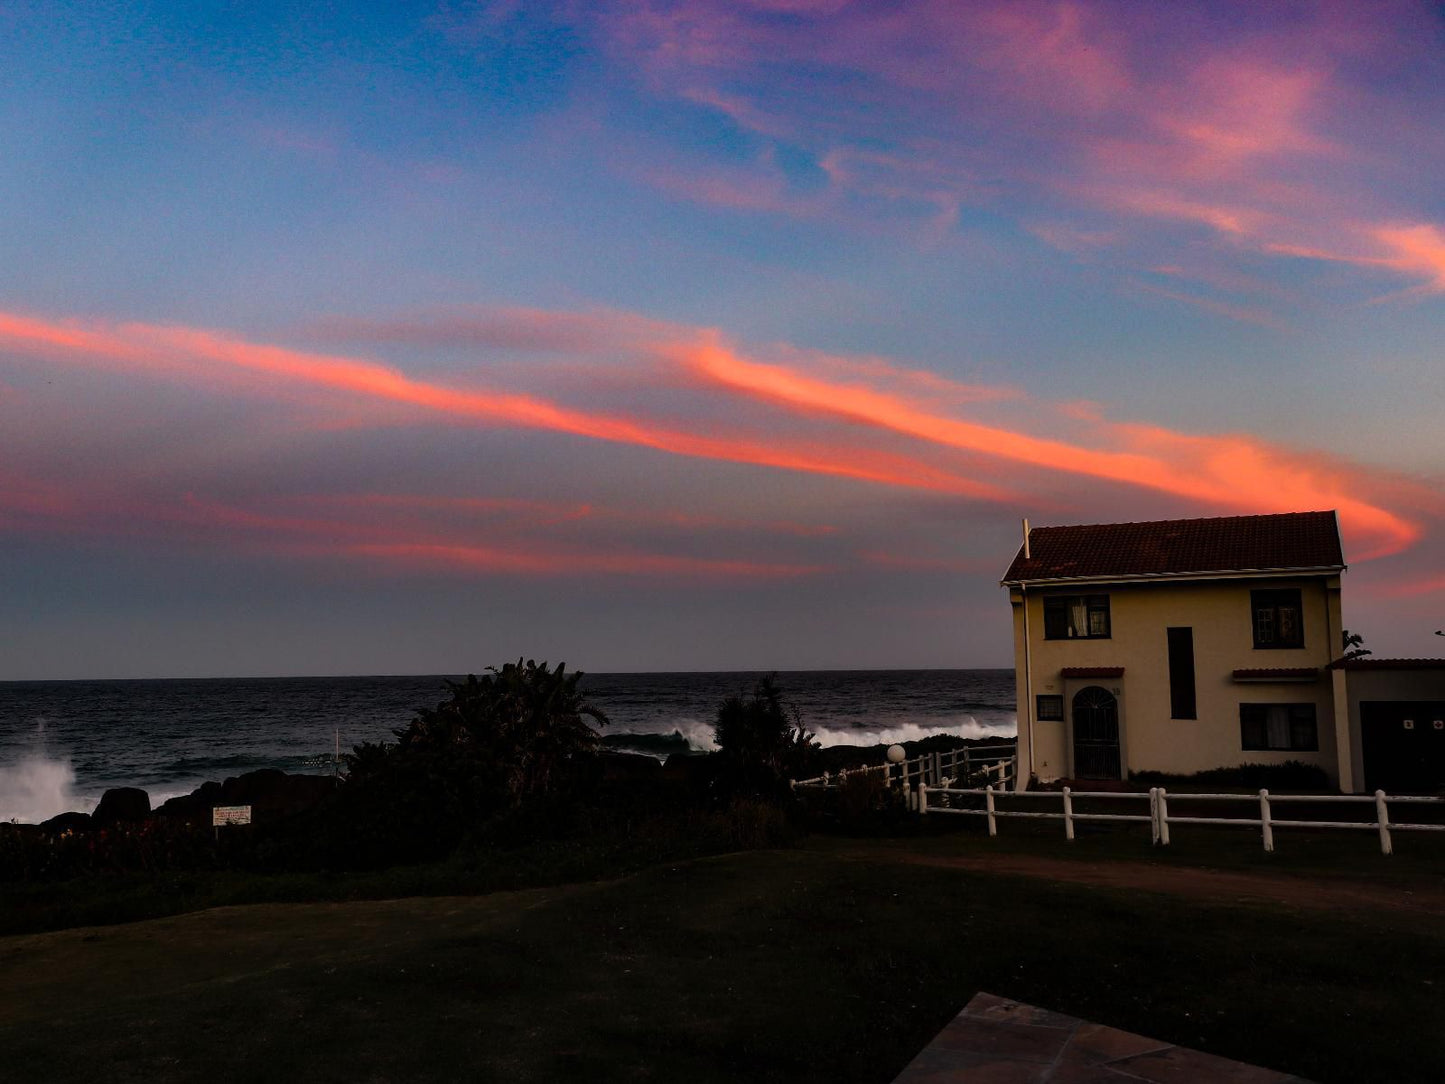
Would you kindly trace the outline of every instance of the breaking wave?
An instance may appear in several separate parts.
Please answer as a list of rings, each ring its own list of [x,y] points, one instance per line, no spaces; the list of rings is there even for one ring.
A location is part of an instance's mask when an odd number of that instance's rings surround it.
[[[865,729],[846,729],[819,727],[811,731],[822,746],[894,744],[921,740],[938,734],[970,739],[996,738],[1012,740],[1016,735],[1016,721],[983,723],[970,716],[962,722],[942,725],[925,725],[913,723],[902,723]]]
[[[40,752],[25,753],[12,765],[0,767],[0,820],[35,824],[69,810],[78,810],[91,804],[78,797],[75,791],[75,774],[69,760],[51,758]]]

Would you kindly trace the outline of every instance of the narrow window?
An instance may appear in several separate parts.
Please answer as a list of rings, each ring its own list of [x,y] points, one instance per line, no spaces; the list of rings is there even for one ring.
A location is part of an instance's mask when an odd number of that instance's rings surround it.
[[[1240,712],[1242,749],[1250,750],[1318,751],[1318,740],[1316,706],[1312,703],[1276,704],[1240,703]]]
[[[1258,649],[1299,648],[1304,647],[1301,596],[1300,589],[1258,590],[1251,592],[1254,647]]]
[[[1167,633],[1171,704],[1171,718],[1176,719],[1197,719],[1195,669],[1192,627],[1169,627]]]

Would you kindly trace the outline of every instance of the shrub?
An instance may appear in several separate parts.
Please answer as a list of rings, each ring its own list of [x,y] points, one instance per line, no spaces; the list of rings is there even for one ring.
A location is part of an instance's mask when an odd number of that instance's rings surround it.
[[[1234,767],[1210,769],[1186,775],[1149,771],[1131,772],[1129,776],[1131,782],[1166,786],[1171,783],[1204,784],[1261,789],[1276,789],[1309,793],[1331,793],[1335,789],[1326,772],[1317,766],[1294,760],[1276,764],[1246,763]]]
[[[718,768],[714,786],[721,797],[748,795],[776,798],[788,793],[788,780],[805,776],[813,766],[820,746],[803,726],[795,708],[785,703],[773,675],[758,680],[750,697],[740,695],[726,698],[719,706],[715,727]]]
[[[432,709],[420,709],[406,729],[396,731],[397,743],[360,744],[346,758],[347,778],[336,806],[332,850],[344,860],[369,865],[391,861],[418,861],[442,856],[502,813],[514,821],[586,781],[596,761],[599,738],[586,719],[606,724],[605,714],[585,701],[577,687],[582,673],[567,673],[565,666],[520,659],[479,677],[447,683],[451,695]]]

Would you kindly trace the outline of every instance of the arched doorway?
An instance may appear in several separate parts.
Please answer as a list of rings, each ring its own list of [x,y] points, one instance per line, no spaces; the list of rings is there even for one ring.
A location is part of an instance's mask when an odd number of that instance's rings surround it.
[[[1074,777],[1088,779],[1120,779],[1121,769],[1117,699],[1109,692],[1098,686],[1088,686],[1076,693],[1072,702],[1072,715],[1074,758]]]

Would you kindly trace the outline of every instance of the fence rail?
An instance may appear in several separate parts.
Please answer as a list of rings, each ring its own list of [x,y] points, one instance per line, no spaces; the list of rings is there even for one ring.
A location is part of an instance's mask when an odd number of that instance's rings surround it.
[[[1015,745],[965,747],[928,753],[896,763],[883,763],[852,768],[792,782],[792,788],[825,787],[840,786],[849,778],[873,774],[880,775],[886,785],[901,785],[911,791],[922,785],[951,786],[961,782],[966,785],[989,778],[1001,786],[1014,778],[1013,762],[1016,754]]]
[[[1389,796],[1382,790],[1372,795],[1271,795],[1266,789],[1254,794],[1182,794],[1175,796],[1179,801],[1256,803],[1258,817],[1183,816],[1169,812],[1169,795],[1165,788],[1151,788],[1148,792],[1078,791],[1065,787],[1060,791],[1005,791],[989,785],[981,789],[931,786],[920,784],[912,806],[921,814],[940,813],[987,817],[990,836],[996,836],[998,818],[1054,819],[1064,821],[1065,838],[1073,841],[1075,821],[1150,822],[1153,844],[1170,846],[1172,825],[1210,825],[1260,828],[1264,851],[1274,851],[1274,828],[1377,830],[1382,854],[1393,854],[1392,831],[1445,831],[1445,824],[1391,822],[1389,803],[1445,805],[1445,798],[1408,795]],[[1364,803],[1373,806],[1373,820],[1351,821],[1276,819],[1273,815],[1274,803]],[[1148,814],[1076,813],[1072,803],[1077,798],[1148,802]],[[996,800],[1005,795],[1010,799],[1060,799],[1061,812],[998,809]],[[957,799],[982,797],[984,808],[957,806]]]

